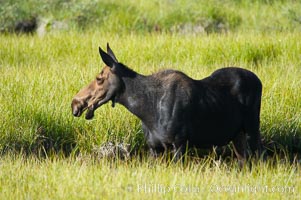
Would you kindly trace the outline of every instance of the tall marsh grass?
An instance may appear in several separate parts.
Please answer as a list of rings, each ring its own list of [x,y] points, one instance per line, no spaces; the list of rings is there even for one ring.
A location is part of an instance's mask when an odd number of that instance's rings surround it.
[[[117,161],[113,162],[105,159],[97,161],[90,157],[74,158],[70,157],[66,159],[57,158],[42,160],[34,158],[25,158],[21,156],[6,156],[0,158],[0,199],[113,199],[181,199],[185,198],[194,199],[210,199],[214,198],[225,199],[279,199],[283,198],[296,199],[300,199],[300,167],[281,161],[277,165],[273,165],[272,162],[254,164],[252,170],[244,169],[241,172],[234,163],[224,163],[217,160],[213,160],[209,157],[200,162],[191,160],[189,165],[185,166],[178,164],[169,164],[157,160],[155,161],[144,160],[143,162],[137,160],[127,161]]]
[[[95,33],[77,33],[73,32],[49,35],[42,38],[35,36],[1,36],[1,74],[5,75],[1,79],[0,109],[2,114],[0,126],[1,133],[0,148],[3,151],[10,149],[15,150],[36,148],[39,144],[69,151],[76,146],[81,151],[89,151],[93,145],[98,145],[110,140],[133,142],[139,146],[144,144],[143,137],[139,120],[120,105],[113,109],[108,104],[97,110],[95,119],[91,121],[86,121],[82,118],[73,118],[70,109],[70,103],[76,92],[94,78],[103,66],[97,51],[98,46],[104,46],[108,40],[120,61],[142,74],[150,74],[162,69],[171,68],[181,70],[195,79],[200,79],[209,75],[216,69],[227,66],[238,66],[252,70],[259,76],[263,84],[262,110],[261,117],[261,132],[266,139],[277,139],[277,143],[290,149],[300,149],[300,119],[301,99],[299,91],[301,87],[300,70],[300,58],[301,46],[299,40],[299,34],[244,34],[197,36],[187,36],[164,34],[156,35],[127,35],[109,34],[101,32]]]
[[[46,34],[20,35],[0,33],[0,199],[191,199],[300,199],[301,105],[301,80],[300,3],[296,1],[257,0],[253,1],[238,0],[234,1],[165,1],[119,1],[90,1],[84,0],[74,1],[0,0],[0,32],[7,32],[20,20],[35,17],[45,23]],[[263,89],[260,129],[264,139],[264,145],[270,156],[266,162],[248,161],[250,165],[240,170],[233,155],[220,155],[218,149],[197,157],[192,151],[185,159],[185,163],[174,163],[164,157],[156,159],[150,158],[145,151],[146,147],[140,121],[119,104],[114,109],[108,104],[103,106],[96,111],[94,119],[90,121],[72,116],[70,104],[73,97],[80,89],[91,81],[103,66],[98,53],[98,46],[104,47],[108,41],[120,61],[141,74],[152,74],[159,70],[170,68],[180,70],[195,79],[201,79],[209,75],[218,68],[229,66],[239,66],[250,70],[257,74],[262,81]],[[130,159],[108,158],[100,159],[94,150],[108,142],[130,144],[133,155]],[[66,29],[57,31],[52,30],[57,22],[62,23]]]

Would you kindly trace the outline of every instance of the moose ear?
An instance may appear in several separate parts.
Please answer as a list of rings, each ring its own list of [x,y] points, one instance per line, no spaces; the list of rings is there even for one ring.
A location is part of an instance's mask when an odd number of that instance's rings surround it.
[[[109,55],[105,52],[99,47],[99,52],[102,59],[104,63],[108,66],[112,68],[116,63],[114,59]]]
[[[109,43],[107,43],[107,51],[108,55],[110,55],[113,60],[117,63],[118,63],[118,61],[112,50],[109,45]]]

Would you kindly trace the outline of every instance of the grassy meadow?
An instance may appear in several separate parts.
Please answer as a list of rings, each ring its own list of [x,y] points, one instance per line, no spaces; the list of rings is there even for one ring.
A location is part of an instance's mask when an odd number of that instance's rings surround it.
[[[42,10],[40,1],[31,0],[26,2],[9,0],[0,7],[2,30],[6,30],[20,18],[30,16],[29,9],[49,23],[44,34],[13,34],[6,32],[0,33],[0,153],[0,199],[191,199],[301,199],[301,181],[300,167],[301,142],[301,33],[300,12],[301,4],[295,1],[256,1],[252,4],[248,1],[205,1],[196,1],[189,3],[182,1],[110,1],[61,1],[45,2]],[[221,156],[213,151],[202,157],[188,155],[184,164],[170,162],[160,158],[155,160],[148,156],[139,120],[119,104],[114,109],[108,104],[101,107],[95,113],[95,118],[90,121],[72,116],[70,103],[73,97],[80,89],[91,81],[103,66],[98,53],[98,45],[104,48],[108,41],[120,61],[141,74],[152,74],[159,70],[171,68],[179,70],[196,79],[204,78],[220,67],[239,66],[255,72],[263,82],[263,91],[261,115],[261,131],[266,149],[269,155],[266,162],[256,162],[251,159],[252,168],[246,167],[240,171],[234,155]],[[100,159],[95,150],[107,142],[129,144],[134,156],[127,160],[108,158]],[[69,24],[67,29],[55,30],[51,25],[51,21],[62,21]],[[204,30],[198,32],[200,25]],[[227,150],[231,150],[230,144]]]

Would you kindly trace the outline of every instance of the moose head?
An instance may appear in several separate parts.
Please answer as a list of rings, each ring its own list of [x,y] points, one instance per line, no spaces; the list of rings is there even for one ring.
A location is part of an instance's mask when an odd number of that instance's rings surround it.
[[[118,72],[119,65],[121,65],[116,58],[113,52],[107,43],[107,53],[105,52],[99,47],[99,53],[103,61],[106,65],[102,70],[90,84],[82,89],[77,93],[73,99],[71,104],[73,116],[80,117],[85,110],[87,110],[85,118],[88,119],[92,119],[94,116],[94,111],[102,105],[106,103],[111,100],[113,108],[115,104],[115,99],[116,95],[122,91],[122,81]]]

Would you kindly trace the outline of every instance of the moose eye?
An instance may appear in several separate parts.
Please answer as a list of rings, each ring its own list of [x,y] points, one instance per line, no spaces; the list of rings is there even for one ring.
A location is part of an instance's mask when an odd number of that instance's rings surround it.
[[[103,82],[103,78],[97,77],[96,76],[96,80],[98,84],[101,84]]]

